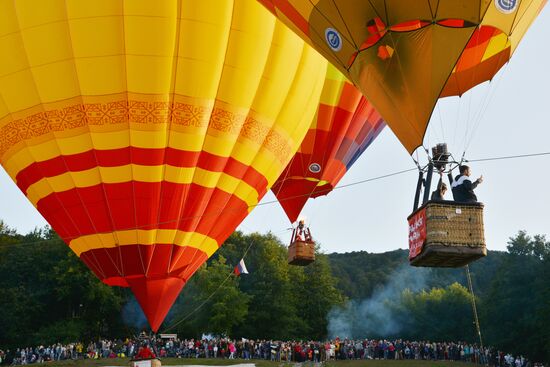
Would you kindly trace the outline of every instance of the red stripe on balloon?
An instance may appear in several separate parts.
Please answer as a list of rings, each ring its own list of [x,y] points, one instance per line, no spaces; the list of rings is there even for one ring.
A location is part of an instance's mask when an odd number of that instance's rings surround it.
[[[268,183],[265,177],[252,167],[242,163],[231,157],[223,157],[204,152],[185,151],[171,148],[153,149],[133,147],[127,147],[113,150],[90,150],[79,154],[58,156],[49,160],[33,163],[18,173],[16,177],[17,185],[25,194],[29,186],[46,177],[54,177],[67,172],[75,172],[87,170],[97,167],[114,167],[132,164],[147,166],[156,166],[164,164],[177,167],[188,168],[196,167],[213,172],[223,172],[245,182],[256,189],[261,198],[266,192]]]
[[[187,281],[191,276],[208,258],[206,252],[190,247],[185,247],[169,244],[137,245],[126,245],[113,248],[105,248],[89,250],[81,254],[80,259],[94,272],[97,277],[107,284],[128,287],[128,279],[144,276],[150,279],[160,279],[168,277],[176,277]]]
[[[207,188],[194,184],[176,184],[167,182],[147,183],[134,181],[114,184],[101,184],[84,188],[77,188],[62,192],[51,194],[38,201],[37,208],[58,234],[68,243],[73,239],[86,235],[133,229],[176,229],[188,232],[196,232],[210,237],[221,243],[229,236],[248,213],[248,204],[236,196],[216,188]]]
[[[309,23],[307,19],[303,17],[297,9],[287,0],[271,0],[272,5],[266,5],[266,0],[260,2],[265,5],[269,10],[274,7],[279,11],[285,15],[291,22],[307,36],[310,37],[309,27]]]
[[[261,4],[274,15],[276,16],[277,15],[275,6],[271,0],[258,0],[260,4]]]

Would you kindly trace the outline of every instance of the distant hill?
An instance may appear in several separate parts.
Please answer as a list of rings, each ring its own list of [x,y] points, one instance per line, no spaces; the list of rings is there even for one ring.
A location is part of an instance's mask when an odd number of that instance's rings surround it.
[[[464,268],[452,269],[442,268],[438,269],[414,268],[409,266],[408,257],[408,250],[397,249],[392,251],[381,253],[371,253],[364,251],[357,251],[345,253],[332,253],[327,255],[330,263],[333,275],[337,280],[337,288],[346,296],[351,299],[361,299],[370,297],[376,288],[384,286],[395,272],[405,267],[409,267],[412,275],[421,274],[426,277],[426,288],[444,287],[456,282],[467,286]],[[505,257],[506,253],[499,251],[489,251],[486,257],[477,261],[470,265],[470,270],[474,287],[475,294],[481,294],[488,291],[490,280],[497,270]]]

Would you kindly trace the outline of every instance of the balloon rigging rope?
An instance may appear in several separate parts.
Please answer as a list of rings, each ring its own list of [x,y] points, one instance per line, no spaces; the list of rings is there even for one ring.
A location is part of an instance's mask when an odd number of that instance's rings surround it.
[[[550,155],[550,152],[539,152],[541,153],[522,154],[518,155],[504,156],[487,158],[475,159],[466,160],[464,161],[471,162],[481,162],[490,161],[503,160],[521,158],[534,157]]]
[[[466,162],[483,162],[504,160],[535,157],[546,156],[550,155],[550,151],[546,152],[541,152],[535,153],[504,156],[464,160]],[[383,179],[409,172],[418,170],[418,168],[413,168],[397,171],[387,174],[366,179],[335,187],[333,190],[342,189],[358,185]],[[0,249],[11,246],[18,246],[39,244],[58,241],[58,239],[51,239],[45,240],[21,243],[0,244]],[[278,203],[280,200],[273,200],[271,201],[263,202],[250,206],[250,208]],[[185,220],[190,219],[195,217],[187,217],[174,220],[167,221],[159,223],[156,223],[157,225],[168,224]],[[196,217],[204,217],[210,215],[217,215],[220,213],[208,213]],[[140,226],[136,226],[135,229],[145,227],[149,227],[151,224]],[[287,200],[294,198],[294,196],[283,199],[280,201]],[[304,195],[297,195],[298,197]],[[226,211],[231,209],[225,209]]]
[[[441,107],[439,103],[436,106],[436,108],[438,111],[439,120],[441,132],[443,140],[444,141],[446,141],[445,132],[445,130],[443,126],[443,119],[441,111]]]
[[[472,129],[472,122],[473,120],[472,116],[477,116],[475,112],[472,113],[472,101],[474,97],[474,90],[470,90],[468,103],[468,107],[466,119],[465,123],[466,129],[465,129],[463,141],[462,145],[464,154],[465,154],[466,150],[465,145],[466,147],[468,136]],[[480,36],[480,32],[474,32],[469,41],[469,44],[473,40],[475,34],[475,41],[477,45],[479,42]],[[473,79],[475,80],[479,68],[475,67],[473,73]],[[462,51],[465,51],[467,47]],[[488,91],[486,95],[490,93]],[[456,63],[460,62],[460,60]]]
[[[466,140],[465,144],[464,153],[467,151],[476,133],[482,122],[484,116],[493,99],[500,84],[503,79],[503,75],[507,72],[508,68],[509,62],[504,65],[504,66],[499,74],[501,74],[495,82],[491,81],[490,82],[488,91],[485,95],[481,107],[478,112],[474,117],[473,124],[473,128],[468,139]]]
[[[480,343],[480,348],[483,348],[483,344],[480,325],[478,315],[473,287],[469,265],[465,266],[466,271],[468,286],[470,292],[470,296],[472,308],[472,310],[474,318],[474,322],[479,339]]]
[[[417,170],[417,168],[411,168],[409,169],[403,170],[367,179],[350,183],[351,184],[342,185],[335,187],[333,190],[345,188],[357,185],[390,177],[408,172]],[[175,220],[165,221],[159,223],[155,223],[156,225],[171,224],[177,222],[191,219],[196,218],[206,217],[208,216],[219,215],[220,211],[189,217],[181,218]],[[289,200],[298,197],[305,196],[309,196],[309,193],[304,195],[298,195],[290,197],[285,198],[280,200],[273,200],[259,203],[254,205],[250,205],[249,208],[254,208],[260,206],[264,206],[273,204],[278,203],[281,201]],[[25,243],[20,243],[6,244],[0,245],[0,248],[9,246],[14,245],[27,245],[43,243],[48,242],[57,241],[57,239],[53,239],[49,240],[43,240]],[[146,225],[136,226],[131,229],[137,229],[151,226],[151,223]],[[226,209],[223,211],[229,211],[232,209]],[[330,191],[330,188],[325,191]],[[324,190],[319,192],[324,192]]]
[[[226,282],[231,276],[233,273],[233,271],[228,274],[228,275],[220,284],[217,289],[212,292],[204,301],[186,316],[180,320],[174,323],[168,327],[164,329],[161,333],[165,333],[170,330],[177,326],[188,319],[190,317],[202,308],[218,291]]]
[[[169,326],[162,331],[167,332],[188,319],[194,314],[205,306],[208,301],[218,292],[227,281],[234,273],[234,269],[232,269],[227,276],[213,292],[199,305],[191,312],[189,313],[183,318],[173,323]],[[244,252],[241,259],[244,259],[250,249],[255,243],[254,241],[251,241],[249,245]]]

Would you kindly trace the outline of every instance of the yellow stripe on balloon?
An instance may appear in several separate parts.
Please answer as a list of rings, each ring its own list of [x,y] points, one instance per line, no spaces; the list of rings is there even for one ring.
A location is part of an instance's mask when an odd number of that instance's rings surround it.
[[[510,42],[508,37],[504,33],[500,33],[490,39],[481,61],[484,61],[497,54],[506,48],[510,46]]]
[[[352,84],[348,80],[337,68],[330,63],[327,68],[326,74],[326,78],[321,96],[320,103],[325,104],[331,106],[337,106],[344,86],[346,82]]]
[[[323,90],[321,96],[320,103],[331,106],[337,106],[341,95],[345,79],[343,80],[336,80],[326,79],[324,85]]]
[[[317,186],[321,186],[325,185],[329,183],[329,181],[323,180],[317,179],[319,178],[311,177],[295,176],[291,176],[285,179],[288,180],[305,180],[313,182],[317,182]]]
[[[126,130],[103,133],[85,133],[81,135],[64,138],[50,136],[50,140],[18,150],[4,162],[5,169],[14,180],[19,172],[33,163],[45,161],[55,158],[61,155],[71,155],[85,152],[92,149],[103,150],[109,150],[125,148],[131,145],[135,147],[154,149],[165,149],[165,131],[144,131],[132,130],[130,135]],[[249,140],[241,137],[236,142],[231,153],[231,157],[246,165],[250,165],[265,177],[277,175],[281,165],[278,159],[266,149],[261,147],[262,153],[258,154],[259,146]],[[171,131],[168,146],[177,150],[196,152],[205,151],[223,157],[222,151],[216,143],[222,144],[223,139],[211,138],[208,145],[202,146],[202,140],[196,139],[194,135]]]
[[[103,233],[83,236],[70,241],[69,246],[78,256],[87,251],[104,248],[111,248],[128,245],[146,245],[161,244],[165,243],[170,244],[198,249],[205,252],[209,258],[218,248],[218,243],[212,238],[196,232],[187,232],[174,229],[134,230],[127,230],[117,231],[110,233]]]
[[[131,164],[126,166],[108,167],[102,167],[76,172],[67,172],[60,175],[43,179],[29,186],[26,194],[29,200],[36,206],[38,201],[54,193],[67,191],[76,188],[81,188],[95,186],[102,183],[113,184],[134,181],[155,183],[163,181],[181,184],[188,184],[193,183],[206,188],[217,188],[235,196],[252,206],[257,204],[259,193],[251,186],[239,179],[222,172],[214,172],[198,168],[181,168],[168,165],[146,166]]]

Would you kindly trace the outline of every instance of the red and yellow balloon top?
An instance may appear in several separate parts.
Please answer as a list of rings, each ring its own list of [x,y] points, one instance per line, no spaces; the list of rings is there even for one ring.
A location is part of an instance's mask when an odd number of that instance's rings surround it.
[[[334,188],[344,175],[384,128],[385,124],[380,115],[359,91],[334,66],[329,65],[317,112],[303,142],[291,161],[273,186],[272,190],[291,222],[296,221],[302,209],[309,198],[328,194]]]
[[[222,1],[48,0],[40,1],[3,1],[0,6],[0,161],[13,180],[67,244],[105,284],[130,287],[156,332],[186,281],[211,256],[265,194],[293,156],[303,138],[316,111],[326,71],[326,61],[253,0]]]
[[[412,152],[421,145],[429,120],[438,98],[453,95],[459,95],[478,84],[491,79],[509,59],[527,30],[545,4],[545,0],[293,0],[258,0],[322,54],[357,85],[362,92],[376,108],[407,150]]]

